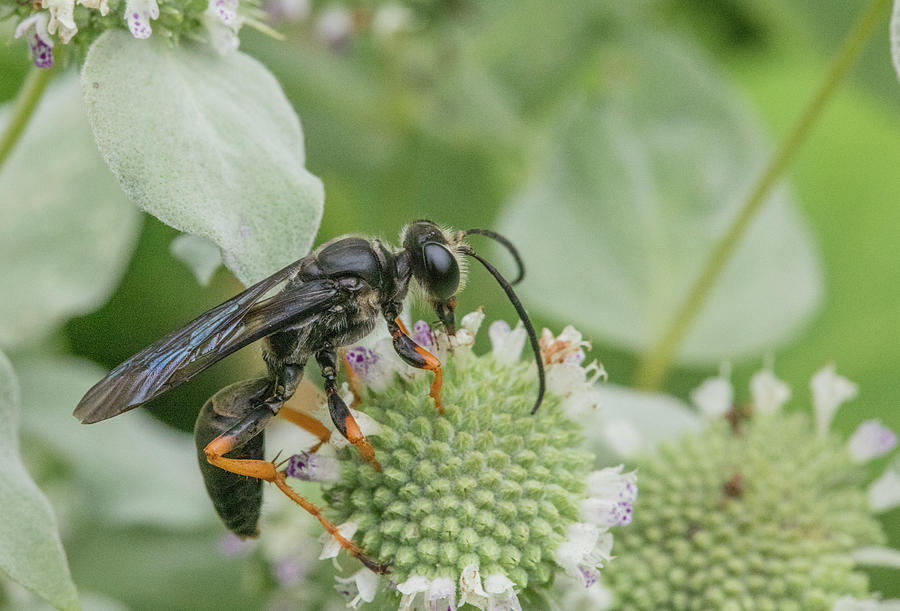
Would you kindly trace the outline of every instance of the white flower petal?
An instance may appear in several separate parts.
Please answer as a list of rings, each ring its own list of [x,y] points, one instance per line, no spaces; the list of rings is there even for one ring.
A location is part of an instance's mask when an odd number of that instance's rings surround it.
[[[350,11],[343,7],[332,6],[323,11],[317,20],[315,28],[317,36],[324,42],[333,47],[339,46],[346,42],[353,30],[353,19]]]
[[[342,547],[339,541],[327,533],[325,533],[318,538],[323,547],[322,551],[319,556],[319,560],[337,557]],[[358,523],[349,521],[342,524],[337,527],[338,533],[350,541],[358,528]]]
[[[328,482],[338,481],[340,474],[340,462],[335,458],[302,451],[289,458],[285,470],[287,476],[305,481]]]
[[[885,512],[894,508],[900,505],[900,472],[890,467],[883,473],[881,477],[873,482],[868,489],[868,495],[869,505],[872,511],[877,512]]]
[[[159,17],[159,9],[156,0],[126,0],[125,17],[130,31],[135,38],[142,39],[148,38],[152,32],[150,21]]]
[[[109,8],[107,0],[78,0],[78,3],[90,9],[100,10],[99,11],[102,16],[106,16],[109,12]]]
[[[401,600],[397,611],[410,611],[410,609],[419,609],[422,607],[414,606],[421,593],[423,601],[425,592],[429,589],[430,582],[426,577],[414,575],[403,582],[397,585],[397,589],[401,594]]]
[[[477,565],[471,564],[463,569],[460,578],[460,598],[459,607],[469,604],[479,609],[486,610],[488,603],[488,593],[484,590]]]
[[[492,345],[492,352],[493,356],[498,362],[505,363],[512,363],[518,360],[523,349],[527,338],[525,330],[520,321],[515,329],[511,329],[508,323],[502,320],[498,320],[491,323],[488,330],[489,337]]]
[[[413,20],[413,12],[407,7],[397,3],[391,2],[379,6],[374,13],[372,24],[372,29],[373,33],[379,36],[387,38],[395,35],[410,28]]]
[[[771,370],[765,369],[754,374],[750,381],[750,390],[755,410],[760,413],[771,413],[779,410],[791,397],[791,389],[786,383],[777,378]]]
[[[78,30],[74,20],[74,0],[42,0],[41,4],[42,8],[49,9],[50,17],[47,27],[49,34],[57,34],[59,38],[64,44],[68,43]]]
[[[855,549],[851,552],[852,558],[857,565],[880,567],[884,567],[894,569],[900,569],[900,550],[892,548],[876,546]]]
[[[818,431],[820,435],[827,431],[839,406],[844,402],[856,397],[858,390],[857,385],[846,378],[837,374],[834,363],[829,363],[817,372],[811,379],[810,386],[812,393]]]
[[[493,574],[486,577],[484,581],[484,589],[488,596],[488,603],[487,607],[488,611],[521,611],[521,606],[515,590],[515,585],[506,575],[500,574]]]
[[[426,597],[426,607],[428,611],[455,611],[456,607],[456,585],[453,579],[446,577],[438,577],[431,581]]]
[[[20,22],[15,31],[15,38],[19,38],[24,36],[29,45],[34,65],[39,68],[48,68],[53,66],[53,57],[52,48],[54,43],[48,32],[47,26],[49,17],[46,13],[40,12],[34,14]]]
[[[238,4],[237,0],[209,0],[208,6],[202,17],[202,21],[206,28],[210,42],[217,52],[223,55],[227,54],[237,49],[239,45],[239,39],[237,34],[243,21],[242,17],[237,13]]]
[[[362,604],[373,600],[377,591],[379,579],[377,575],[367,568],[363,568],[347,578],[335,577],[336,582],[335,589],[345,598],[348,607],[356,609]]]
[[[881,424],[880,419],[864,420],[850,438],[848,444],[848,449],[855,462],[865,462],[889,453],[897,444],[897,436],[893,431]]]
[[[462,329],[466,329],[474,335],[478,332],[482,323],[485,318],[485,315],[480,307],[474,311],[467,314],[461,319],[459,327]]]
[[[708,418],[717,418],[722,416],[732,409],[734,398],[734,391],[730,380],[721,376],[706,379],[701,385],[692,391],[690,395],[691,402],[698,407],[703,415]]]

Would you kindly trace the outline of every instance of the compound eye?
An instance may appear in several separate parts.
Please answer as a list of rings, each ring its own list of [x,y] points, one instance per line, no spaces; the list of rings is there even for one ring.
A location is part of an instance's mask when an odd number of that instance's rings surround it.
[[[423,245],[423,256],[425,264],[425,270],[427,289],[436,299],[448,299],[458,290],[460,275],[458,264],[447,246],[433,242]]]

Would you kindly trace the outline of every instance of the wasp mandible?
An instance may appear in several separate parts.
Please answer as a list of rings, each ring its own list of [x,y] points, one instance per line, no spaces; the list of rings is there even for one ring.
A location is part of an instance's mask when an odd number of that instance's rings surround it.
[[[397,354],[409,365],[435,373],[429,393],[441,413],[441,362],[410,338],[399,317],[413,278],[418,284],[449,335],[455,335],[455,296],[465,278],[465,255],[478,260],[502,286],[524,324],[536,359],[539,387],[532,413],[540,406],[546,385],[538,341],[533,326],[512,287],[525,273],[519,254],[507,238],[485,229],[450,231],[424,219],[406,225],[401,234],[402,248],[393,250],[379,240],[347,235],[328,241],[311,253],[210,310],[123,362],[88,391],[73,412],[84,423],[95,423],[131,410],[182,384],[236,350],[262,338],[267,377],[234,384],[219,392],[203,406],[194,429],[204,480],[217,511],[230,529],[240,536],[256,536],[263,480],[274,483],[289,497],[315,516],[340,543],[374,570],[386,570],[365,557],[355,545],[341,536],[319,509],[295,493],[274,463],[263,460],[263,429],[277,414],[311,431],[322,433],[311,418],[284,405],[300,384],[307,361],[313,356],[321,368],[329,411],[336,428],[375,469],[380,469],[373,450],[337,391],[337,349],[362,339],[373,330],[380,315],[385,319]],[[517,276],[511,284],[464,240],[471,234],[484,235],[501,243],[513,256],[519,268]]]

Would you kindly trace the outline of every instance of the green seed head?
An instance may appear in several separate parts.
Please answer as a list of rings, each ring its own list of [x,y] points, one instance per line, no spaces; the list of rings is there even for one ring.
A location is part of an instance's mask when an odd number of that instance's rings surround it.
[[[760,609],[830,609],[841,596],[866,597],[867,578],[855,570],[850,552],[857,547],[883,543],[884,536],[877,521],[871,516],[864,489],[865,473],[835,434],[818,435],[806,415],[772,412],[733,425],[722,418],[711,423],[704,433],[683,439],[640,461],[641,493],[633,525],[618,537],[615,545],[621,557],[604,572],[604,584],[612,590],[619,609],[755,608]]]
[[[535,416],[530,413],[538,390],[534,362],[517,360],[525,338],[523,330],[492,325],[493,353],[477,357],[470,349],[482,314],[466,317],[450,351],[446,335],[434,336],[423,322],[416,325],[415,340],[438,355],[443,364],[443,414],[439,414],[429,394],[432,374],[412,371],[399,363],[390,349],[353,348],[346,359],[366,387],[358,415],[383,471],[377,472],[352,445],[337,450],[341,474],[323,490],[328,514],[371,558],[390,563],[389,581],[378,604],[399,604],[399,608],[446,608],[469,603],[480,608],[520,608],[519,597],[551,583],[561,568],[588,587],[596,580],[598,569],[611,559],[610,527],[629,523],[636,489],[634,474],[623,474],[621,467],[593,471],[593,456],[581,448],[582,436],[579,424],[567,415],[570,410],[591,405],[595,394],[583,368],[580,335],[570,329],[558,338],[546,333],[543,342],[549,392]],[[339,589],[355,605],[372,600],[371,575],[364,571],[339,580]]]

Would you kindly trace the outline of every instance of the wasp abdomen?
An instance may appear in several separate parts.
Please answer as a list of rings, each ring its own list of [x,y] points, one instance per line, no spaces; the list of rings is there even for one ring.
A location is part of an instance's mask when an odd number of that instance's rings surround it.
[[[267,377],[234,383],[218,392],[205,403],[196,421],[194,432],[199,464],[206,488],[216,511],[229,529],[240,537],[252,537],[258,535],[257,524],[260,516],[262,503],[262,480],[226,471],[208,462],[205,448],[214,439],[227,432],[251,410],[265,399],[271,383]],[[264,460],[264,432],[262,431],[243,445],[225,454],[227,458]]]

